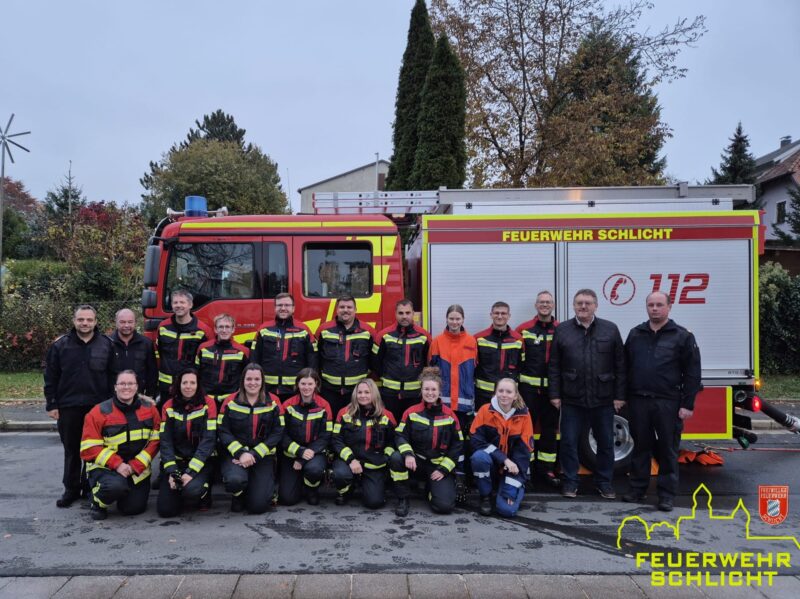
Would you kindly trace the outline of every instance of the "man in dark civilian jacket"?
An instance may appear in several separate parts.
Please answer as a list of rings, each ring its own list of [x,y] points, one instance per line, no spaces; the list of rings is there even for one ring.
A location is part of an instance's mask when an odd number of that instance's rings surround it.
[[[683,424],[693,414],[695,397],[702,387],[700,353],[692,333],[669,318],[671,299],[665,292],[656,291],[646,297],[647,321],[630,330],[625,346],[628,374],[628,400],[631,430],[634,441],[630,478],[630,491],[623,496],[623,501],[638,502],[645,498],[650,479],[651,456],[655,454],[659,467],[657,482],[658,508],[663,511],[671,511],[678,484],[678,453]]]
[[[80,456],[80,448],[84,417],[97,404],[111,397],[114,383],[113,350],[111,340],[98,330],[96,312],[91,306],[83,305],[75,310],[72,330],[55,341],[47,352],[44,376],[44,390],[47,414],[57,421],[59,433],[64,450],[63,493],[56,503],[58,507],[68,507],[78,499],[85,486],[85,477]]]
[[[138,385],[138,393],[154,399],[157,393],[158,373],[153,344],[151,340],[136,331],[136,315],[131,309],[123,308],[115,314],[115,330],[110,337],[113,344],[114,356],[114,363],[113,368],[115,375],[125,370],[133,370],[136,374]]]
[[[581,289],[574,295],[573,303],[576,317],[560,324],[556,329],[551,347],[548,378],[551,403],[561,411],[561,435],[560,456],[563,478],[562,495],[575,498],[578,488],[578,442],[587,425],[591,427],[597,446],[597,458],[594,479],[597,491],[605,499],[616,499],[611,483],[614,467],[614,451],[613,436],[614,414],[625,405],[626,379],[624,348],[618,328],[614,323],[594,317],[598,306],[597,294],[592,289]]]

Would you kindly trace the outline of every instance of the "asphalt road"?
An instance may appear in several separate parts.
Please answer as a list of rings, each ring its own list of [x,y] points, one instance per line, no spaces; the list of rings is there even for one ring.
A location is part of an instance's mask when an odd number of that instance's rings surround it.
[[[727,463],[721,467],[683,466],[680,489],[675,512],[665,515],[652,507],[605,500],[592,493],[589,479],[583,482],[579,498],[567,500],[552,492],[528,493],[516,521],[480,517],[472,506],[448,516],[433,515],[421,499],[413,499],[411,513],[404,519],[393,516],[393,500],[381,511],[367,511],[355,504],[339,508],[326,496],[320,506],[279,507],[264,516],[230,514],[228,497],[217,487],[213,509],[167,520],[157,518],[153,491],[148,511],[139,517],[123,518],[113,511],[105,522],[91,522],[85,504],[58,510],[54,501],[60,493],[61,449],[57,435],[40,433],[4,433],[0,437],[0,576],[173,574],[206,573],[402,573],[647,574],[637,567],[632,554],[643,551],[791,552],[791,566],[780,573],[800,575],[800,549],[790,540],[745,540],[745,514],[741,509],[736,518],[724,520],[741,499],[752,515],[749,534],[759,536],[800,536],[800,436],[783,433],[762,435],[756,450],[723,453]],[[637,515],[651,523],[664,519],[671,523],[692,513],[693,494],[701,482],[713,493],[713,513],[700,509],[695,520],[682,523],[677,541],[665,527],[657,528],[648,542],[641,526],[634,523],[623,529],[622,549],[617,548],[617,531],[624,518]],[[758,485],[789,485],[789,515],[781,525],[769,526],[758,517]],[[618,494],[626,489],[625,479],[614,481]],[[727,442],[717,444],[728,448],[739,447]],[[702,507],[709,498],[700,496]]]

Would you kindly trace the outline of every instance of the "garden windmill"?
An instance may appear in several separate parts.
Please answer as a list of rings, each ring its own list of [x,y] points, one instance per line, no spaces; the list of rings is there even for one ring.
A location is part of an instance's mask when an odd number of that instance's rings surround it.
[[[0,309],[2,305],[2,247],[4,206],[5,160],[7,154],[13,165],[14,159],[10,147],[12,145],[29,153],[29,150],[11,138],[18,137],[24,135],[30,134],[31,131],[9,134],[9,130],[15,115],[12,113],[6,126],[5,129],[0,130]]]

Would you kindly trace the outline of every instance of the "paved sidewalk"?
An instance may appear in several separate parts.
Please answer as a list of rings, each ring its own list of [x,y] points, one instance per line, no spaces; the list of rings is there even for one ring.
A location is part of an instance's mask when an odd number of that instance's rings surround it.
[[[578,575],[574,576],[483,574],[429,574],[243,575],[209,574],[205,575],[117,576],[99,576],[0,578],[0,599],[33,599],[44,598],[65,599],[122,599],[130,598],[177,599],[229,598],[234,599],[366,599],[370,598],[391,599],[425,598],[440,599],[544,599],[557,597],[600,599],[682,597],[701,598],[795,598],[800,596],[800,578],[789,576],[775,578],[771,587],[707,587],[664,588],[652,587],[648,576],[604,575]]]

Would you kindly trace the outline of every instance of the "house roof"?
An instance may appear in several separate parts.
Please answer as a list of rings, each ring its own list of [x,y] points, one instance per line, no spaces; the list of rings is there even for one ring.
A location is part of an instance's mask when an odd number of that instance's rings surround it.
[[[792,175],[796,182],[800,182],[800,139],[788,144],[760,157],[756,158],[756,174],[758,183],[765,183],[787,175]]]
[[[368,168],[376,166],[374,161],[345,172],[327,178],[305,186],[297,189],[300,194],[304,190],[333,180],[356,172]],[[390,162],[381,158],[378,162],[387,166],[389,166]]]

